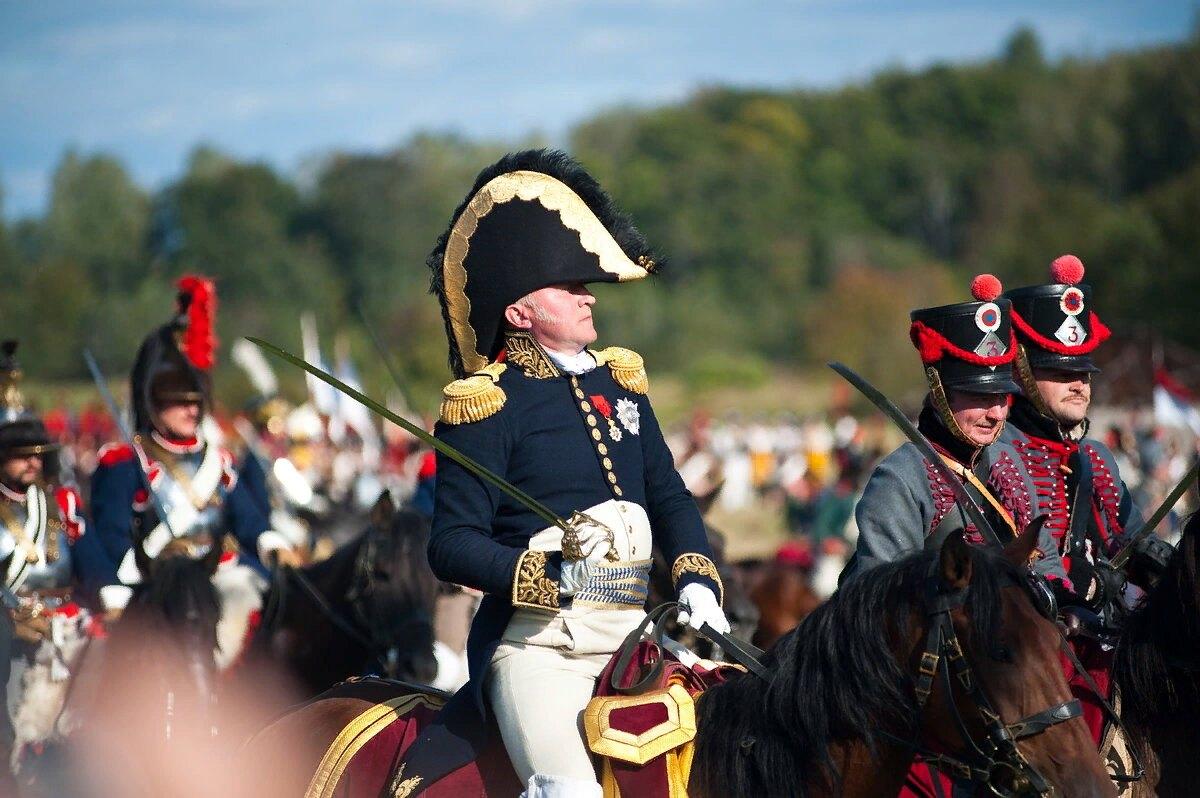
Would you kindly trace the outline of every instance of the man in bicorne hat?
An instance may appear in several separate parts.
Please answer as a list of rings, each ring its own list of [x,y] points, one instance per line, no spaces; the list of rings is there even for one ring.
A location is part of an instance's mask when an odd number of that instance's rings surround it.
[[[468,643],[471,680],[451,704],[472,703],[479,718],[489,703],[516,771],[529,795],[602,795],[581,732],[581,713],[592,695],[596,679],[626,635],[643,621],[652,544],[663,549],[688,623],[729,631],[721,606],[722,588],[696,504],[677,473],[647,395],[647,379],[641,356],[623,348],[592,349],[594,297],[586,284],[646,278],[655,268],[644,239],[579,165],[557,151],[528,151],[507,156],[482,172],[429,259],[450,342],[450,365],[457,380],[446,386],[436,435],[494,473],[499,474],[561,518],[575,520],[570,534],[449,458],[439,455],[429,561],[438,578],[485,592]],[[450,766],[413,751],[403,775],[433,781]]]
[[[128,600],[131,586],[141,579],[131,547],[138,539],[152,560],[167,550],[196,557],[209,546],[221,546],[228,533],[237,541],[239,553],[223,562],[223,568],[238,563],[265,575],[264,563],[276,558],[289,565],[299,561],[288,540],[269,528],[269,520],[248,492],[239,485],[231,452],[207,440],[202,422],[212,406],[209,370],[214,363],[215,339],[213,331],[216,297],[212,281],[191,276],[180,279],[176,317],[150,334],[141,344],[129,381],[134,414],[134,447],[118,442],[102,447],[92,483],[92,505],[95,530],[115,568],[116,581],[111,579],[100,591],[105,609],[120,609]],[[143,470],[168,518],[163,519],[137,470]]]
[[[99,556],[94,536],[87,535],[81,498],[75,489],[57,484],[56,456],[58,448],[41,419],[27,409],[20,387],[22,372],[16,358],[17,341],[6,341],[0,345],[0,566],[4,587],[18,604],[0,614],[0,689],[7,689],[12,662],[20,660],[25,675],[14,684],[26,687],[12,702],[14,723],[10,725],[7,700],[1,703],[0,746],[6,755],[15,738],[18,746],[42,742],[55,731],[36,720],[58,716],[69,676],[66,664],[86,638],[87,613],[74,602],[72,560]],[[41,646],[47,646],[59,656],[37,657]],[[0,754],[0,771],[8,771],[9,757]],[[35,695],[38,707],[27,703]]]
[[[1011,375],[1016,346],[1011,327],[1009,301],[1001,297],[1001,282],[991,275],[980,275],[971,283],[974,301],[912,311],[910,336],[921,357],[929,387],[917,426],[983,511],[1003,542],[1009,540],[1023,528],[996,497],[996,485],[1010,476],[995,468],[987,452],[1003,431],[1013,395],[1019,390]],[[858,576],[875,564],[897,560],[925,547],[938,548],[951,532],[963,531],[969,541],[983,542],[942,477],[912,443],[906,443],[876,465],[855,511],[859,534],[856,552],[841,576],[842,581]],[[1039,550],[1035,569],[1052,578],[1062,578],[1057,559]]]

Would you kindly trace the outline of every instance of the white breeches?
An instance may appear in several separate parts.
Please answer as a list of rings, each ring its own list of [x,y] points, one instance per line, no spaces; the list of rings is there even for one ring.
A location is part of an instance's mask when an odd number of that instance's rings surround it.
[[[487,693],[505,745],[522,785],[535,773],[596,782],[595,770],[584,740],[581,716],[594,691],[596,680],[610,659],[610,654],[572,654],[541,646],[516,643],[502,643],[493,657],[487,680]]]

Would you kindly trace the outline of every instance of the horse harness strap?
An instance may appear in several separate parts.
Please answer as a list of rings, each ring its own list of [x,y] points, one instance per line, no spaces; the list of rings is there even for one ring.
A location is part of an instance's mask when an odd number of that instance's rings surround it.
[[[951,611],[962,606],[966,600],[967,588],[943,593],[941,580],[934,572],[936,560],[926,581],[926,613],[931,622],[919,664],[915,688],[918,707],[924,709],[932,693],[935,679],[941,674],[950,697],[955,679],[975,704],[987,734],[987,741],[982,746],[973,739],[952,698],[949,705],[960,735],[975,761],[970,762],[958,757],[934,751],[914,742],[899,741],[915,752],[929,767],[947,772],[957,778],[983,784],[997,795],[1035,794],[1052,796],[1056,791],[1017,748],[1015,741],[1042,733],[1053,726],[1082,716],[1082,706],[1078,699],[1067,700],[1010,724],[1005,724],[988,700],[964,655],[950,616]],[[1011,791],[996,783],[997,777],[1006,773],[1014,786]]]

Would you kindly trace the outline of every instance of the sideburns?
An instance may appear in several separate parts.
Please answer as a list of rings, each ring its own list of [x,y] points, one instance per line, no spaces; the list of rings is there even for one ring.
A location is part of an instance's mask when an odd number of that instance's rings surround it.
[[[525,296],[519,303],[531,312],[536,320],[544,324],[557,324],[560,319],[546,311],[537,301]]]

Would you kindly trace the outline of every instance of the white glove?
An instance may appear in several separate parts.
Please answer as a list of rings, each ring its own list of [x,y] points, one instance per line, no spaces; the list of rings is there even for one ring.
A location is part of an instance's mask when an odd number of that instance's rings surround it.
[[[678,617],[679,621],[698,631],[706,623],[718,632],[730,633],[730,626],[714,592],[707,586],[697,583],[689,583],[680,590],[679,601],[681,608]]]
[[[560,597],[568,598],[574,595],[586,585],[590,578],[595,563],[603,560],[609,549],[609,529],[595,524],[585,523],[576,527],[577,538],[585,559],[574,561],[563,560],[560,575]]]

